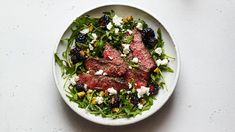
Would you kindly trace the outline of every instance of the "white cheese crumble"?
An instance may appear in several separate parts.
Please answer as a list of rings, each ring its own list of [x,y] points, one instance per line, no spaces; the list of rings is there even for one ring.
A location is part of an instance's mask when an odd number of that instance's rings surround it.
[[[106,27],[108,30],[112,30],[111,29],[113,26],[111,22],[109,22]]]
[[[132,69],[132,66],[129,66],[129,69]]]
[[[87,90],[87,84],[84,84],[84,89]]]
[[[93,50],[95,48],[90,44],[88,45],[90,50]]]
[[[123,24],[122,17],[118,17],[116,14],[113,18],[113,23],[117,26],[121,26],[122,22]]]
[[[108,74],[104,72],[103,75],[106,76]]]
[[[98,70],[100,71],[95,72],[95,75],[102,75],[103,74],[103,70]]]
[[[143,24],[141,23],[137,23],[137,24],[136,28],[140,30],[144,29],[143,28]]]
[[[110,56],[107,57],[111,60],[114,59]]]
[[[82,30],[81,29],[80,33],[85,34],[87,34],[89,32],[89,28],[86,28]]]
[[[137,104],[138,108],[138,109],[142,109],[143,108],[143,104],[139,103]]]
[[[144,94],[149,95],[150,93],[149,92],[149,88],[144,86],[141,86],[141,88],[137,89],[137,94],[138,98],[140,98],[144,96]]]
[[[107,38],[110,40],[112,40],[112,37],[110,36]]]
[[[126,54],[121,54],[121,57],[126,57]]]
[[[119,28],[115,28],[114,32],[115,30],[115,34],[118,34],[119,30]]]
[[[111,95],[117,94],[117,91],[112,87],[110,88],[107,89],[107,90],[110,94]]]
[[[129,29],[127,29],[127,32],[130,34],[134,33]]]
[[[131,45],[127,44],[122,44],[123,50],[124,55],[125,54],[129,54],[130,50],[130,47],[129,46]]]
[[[130,83],[128,83],[128,86],[130,90],[132,88],[132,84]]]
[[[78,80],[79,80],[79,76],[77,76],[76,74],[74,75],[70,78],[70,83],[73,85],[75,85]]]
[[[94,39],[90,42],[93,43],[97,40],[97,35],[94,33],[91,34],[93,38]]]
[[[90,73],[90,71],[85,72],[88,73]]]
[[[98,104],[102,104],[103,102],[103,97],[98,96],[96,97],[96,101]]]
[[[134,57],[132,60],[133,63],[138,63],[139,61],[137,57]]]
[[[159,47],[154,50],[158,55],[160,55],[162,54],[162,48]]]
[[[157,65],[158,66],[163,65],[167,65],[168,63],[168,59],[162,59],[164,60],[159,59],[156,61]]]
[[[131,92],[132,91],[127,91],[127,94],[130,94]]]
[[[168,59],[163,59],[161,63],[161,65],[167,65],[168,63]]]

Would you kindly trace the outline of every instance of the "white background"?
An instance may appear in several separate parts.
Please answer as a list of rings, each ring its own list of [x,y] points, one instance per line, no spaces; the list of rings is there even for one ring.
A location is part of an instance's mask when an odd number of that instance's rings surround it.
[[[0,132],[77,132],[81,131],[94,132],[116,131],[117,132],[136,132],[138,131],[159,132],[235,132],[235,22],[235,0],[158,0],[154,1],[132,0],[122,0],[118,2],[110,1],[98,1],[56,0],[0,0],[0,105]],[[148,11],[153,12],[155,17],[163,24],[172,35],[179,48],[181,55],[181,74],[175,91],[173,95],[164,107],[154,115],[138,123],[132,125],[120,127],[108,127],[92,123],[82,118],[73,112],[63,101],[55,85],[52,73],[52,54],[59,38],[69,23],[80,13],[91,8],[108,3],[122,3],[144,8]]]

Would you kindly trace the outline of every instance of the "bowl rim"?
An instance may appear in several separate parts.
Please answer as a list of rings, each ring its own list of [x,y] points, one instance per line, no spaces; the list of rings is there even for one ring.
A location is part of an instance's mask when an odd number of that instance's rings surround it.
[[[89,8],[80,12],[83,12],[78,14],[81,14],[78,16],[81,16],[93,10],[100,8],[111,6],[123,6],[133,8],[141,11],[147,14],[151,17],[158,21],[158,22],[165,30],[171,40],[176,52],[177,63],[176,68],[176,74],[173,82],[171,88],[172,86],[172,90],[167,92],[169,92],[169,93],[165,100],[163,100],[163,102],[158,109],[154,110],[153,112],[146,116],[142,118],[138,118],[134,120],[129,120],[128,122],[122,123],[119,122],[114,124],[110,124],[96,121],[88,118],[86,116],[79,113],[71,106],[71,102],[65,99],[62,92],[59,87],[60,87],[59,82],[57,79],[55,67],[56,65],[55,61],[54,54],[57,53],[58,45],[59,47],[61,37],[63,36],[65,32],[69,29],[71,25],[71,20],[68,25],[66,23],[66,30],[63,30],[61,35],[60,33],[60,38],[55,45],[55,47],[53,51],[52,60],[52,70],[55,83],[58,90],[65,103],[76,113],[85,119],[97,124],[109,126],[121,126],[126,125],[133,124],[140,121],[145,119],[149,117],[161,109],[166,103],[172,95],[175,90],[177,83],[179,79],[181,62],[180,58],[179,47],[175,42],[172,36],[167,29],[166,26],[161,23],[161,21],[152,15],[153,13],[148,10],[148,11],[139,6],[134,6],[129,4],[125,4],[121,3],[115,4],[105,3],[107,4],[102,4],[95,7]]]

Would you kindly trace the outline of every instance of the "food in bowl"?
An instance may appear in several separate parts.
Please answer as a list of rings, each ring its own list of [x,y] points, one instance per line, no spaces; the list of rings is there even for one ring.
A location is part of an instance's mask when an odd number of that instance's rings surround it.
[[[109,12],[104,12],[102,16],[98,18],[89,16],[81,16],[76,19],[71,26],[71,33],[70,37],[61,40],[66,46],[66,50],[60,55],[54,54],[56,63],[60,66],[62,75],[66,81],[64,86],[68,98],[75,103],[77,103],[80,108],[86,109],[89,113],[101,116],[107,118],[130,118],[142,113],[142,112],[150,109],[160,89],[164,89],[165,85],[164,78],[162,72],[174,72],[168,65],[171,59],[175,59],[164,52],[164,42],[161,33],[161,28],[157,29],[157,36],[152,28],[151,29],[145,21],[140,19],[135,19],[131,16],[124,17],[120,17],[112,10]]]

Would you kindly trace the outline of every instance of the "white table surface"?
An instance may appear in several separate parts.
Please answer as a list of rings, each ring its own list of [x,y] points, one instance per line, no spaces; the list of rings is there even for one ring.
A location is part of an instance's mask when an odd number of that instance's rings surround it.
[[[118,132],[134,132],[138,131],[159,132],[235,132],[235,20],[235,0],[158,0],[154,1],[132,0],[122,0],[118,2],[106,1],[98,1],[56,0],[0,0],[0,37],[1,41],[0,46],[0,132],[77,132],[81,131],[92,132],[103,132],[107,131]],[[147,11],[154,12],[154,16],[158,18],[172,35],[180,50],[182,63],[181,74],[175,91],[173,95],[164,107],[157,113],[141,122],[132,125],[120,127],[108,127],[95,124],[84,119],[74,113],[63,101],[55,85],[52,73],[52,53],[56,43],[67,25],[79,14],[83,11],[106,3],[123,3],[148,9]]]

